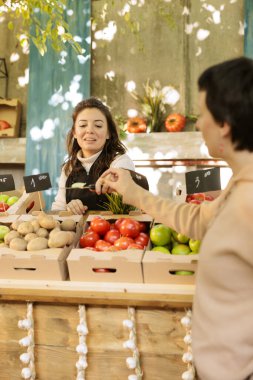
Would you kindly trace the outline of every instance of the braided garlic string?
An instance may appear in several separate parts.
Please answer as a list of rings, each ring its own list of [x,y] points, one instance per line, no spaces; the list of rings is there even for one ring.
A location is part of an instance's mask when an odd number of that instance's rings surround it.
[[[183,354],[182,361],[187,364],[187,371],[185,371],[182,375],[182,380],[194,380],[195,378],[195,370],[193,362],[193,357],[191,344],[192,342],[191,330],[192,322],[192,314],[191,310],[188,310],[185,316],[181,318],[181,323],[184,327],[186,331],[186,334],[184,338],[184,342],[187,346],[187,350],[188,351]]]
[[[128,380],[140,380],[143,378],[143,374],[140,363],[140,355],[137,346],[136,320],[135,319],[135,309],[131,307],[128,307],[128,317],[130,318],[123,321],[123,326],[129,329],[129,340],[128,340],[123,343],[123,347],[131,350],[133,354],[133,356],[126,359],[126,364],[129,369],[134,369],[136,374],[132,374],[128,376]]]
[[[86,319],[86,312],[85,305],[79,305],[78,314],[79,312],[79,323],[77,327],[77,331],[79,336],[79,343],[76,348],[76,351],[79,355],[79,360],[76,362],[77,374],[76,380],[85,380],[85,369],[86,369],[88,365],[87,360],[87,356],[88,348],[86,342],[86,337],[88,333],[88,331]]]
[[[33,309],[33,303],[27,303],[27,315],[25,319],[18,321],[18,327],[21,329],[27,330],[27,336],[19,340],[19,344],[23,347],[27,347],[27,352],[20,355],[20,359],[22,363],[28,365],[22,369],[21,374],[22,378],[32,380],[34,380],[36,376],[34,358],[34,332]]]

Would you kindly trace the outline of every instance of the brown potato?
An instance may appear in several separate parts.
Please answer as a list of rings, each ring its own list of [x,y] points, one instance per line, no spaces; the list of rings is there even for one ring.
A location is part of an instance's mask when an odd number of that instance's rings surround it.
[[[40,237],[47,238],[49,235],[49,233],[47,229],[40,227],[36,233],[38,237]]]
[[[66,219],[62,221],[61,226],[61,230],[64,231],[75,231],[76,229],[76,222],[72,219]]]
[[[31,233],[27,233],[29,234],[25,235],[24,240],[28,242],[33,239],[37,238],[38,236],[33,232]]]
[[[67,245],[70,245],[74,242],[75,234],[76,236],[75,232],[71,231],[66,231],[69,236],[68,242]]]
[[[54,229],[50,231],[49,236],[50,239],[52,236],[53,235],[57,232],[61,231],[60,228],[61,227],[58,227],[54,228]]]
[[[47,217],[47,214],[44,212],[42,211],[38,213],[38,220],[40,224],[40,220],[44,218],[45,217]]]
[[[21,221],[16,221],[18,220],[14,221],[11,225],[11,227],[13,230],[17,230],[19,225],[23,222]]]
[[[4,236],[4,240],[5,244],[9,245],[11,240],[15,238],[21,237],[21,235],[15,230],[13,230],[11,231]]]
[[[50,215],[46,215],[46,216],[43,217],[45,218],[40,218],[39,221],[40,226],[46,229],[51,230],[55,228],[56,227],[56,223],[55,219],[51,216]]]
[[[48,246],[51,248],[61,248],[67,245],[69,240],[69,235],[67,232],[63,231],[59,231],[52,235],[48,241]]]
[[[24,235],[28,234],[29,233],[33,232],[33,227],[31,223],[32,222],[26,221],[21,223],[18,226],[17,230],[19,234]]]
[[[27,242],[24,239],[20,238],[15,238],[11,240],[9,246],[11,249],[19,251],[25,251],[27,246]]]
[[[42,237],[38,237],[34,239],[33,239],[28,242],[27,249],[29,251],[34,251],[46,249],[48,248],[48,240],[46,238]]]
[[[33,232],[35,232],[35,233],[39,230],[40,226],[39,222],[37,222],[39,221],[35,219],[31,221],[31,223],[33,227]]]

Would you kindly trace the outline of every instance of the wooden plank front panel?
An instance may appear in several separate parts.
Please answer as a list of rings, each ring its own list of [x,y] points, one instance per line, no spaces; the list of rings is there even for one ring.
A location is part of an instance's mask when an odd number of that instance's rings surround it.
[[[79,322],[78,305],[68,305],[34,304],[35,335],[35,349],[37,380],[71,380],[76,378],[75,362],[79,359],[75,349],[78,343],[78,336],[75,328]],[[138,308],[136,312],[138,347],[140,351],[142,367],[144,372],[143,380],[155,380],[180,379],[182,373],[186,368],[181,359],[184,348],[183,338],[184,330],[180,324],[181,317],[186,313],[182,310],[167,310],[145,309]],[[87,306],[87,320],[89,331],[87,338],[88,350],[88,368],[86,372],[86,380],[125,380],[133,371],[127,369],[125,360],[132,353],[123,347],[123,342],[128,339],[129,332],[122,325],[123,320],[128,318],[127,307],[106,307]],[[19,359],[20,354],[27,350],[19,346],[18,340],[26,335],[26,331],[18,329],[17,324],[19,319],[26,318],[26,304],[14,303],[1,303],[0,308],[0,366],[1,380],[20,380],[20,373],[23,366]]]

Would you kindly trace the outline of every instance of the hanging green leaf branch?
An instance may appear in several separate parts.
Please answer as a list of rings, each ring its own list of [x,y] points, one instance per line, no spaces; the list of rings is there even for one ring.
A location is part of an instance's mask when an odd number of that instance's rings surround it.
[[[64,19],[64,13],[66,6],[66,0],[0,0],[0,16],[8,15],[8,28],[14,32],[15,28],[15,20],[21,20],[22,24],[17,34],[17,38],[22,47],[23,47],[27,44],[30,38],[42,56],[47,52],[47,43],[49,43],[55,51],[60,51],[64,49],[66,43],[69,43],[78,54],[82,54],[82,48],[70,33],[68,23]],[[40,15],[43,17],[38,17]]]

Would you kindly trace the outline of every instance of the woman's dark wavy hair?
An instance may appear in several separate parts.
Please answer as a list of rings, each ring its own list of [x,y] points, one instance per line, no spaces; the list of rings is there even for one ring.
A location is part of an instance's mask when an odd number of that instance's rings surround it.
[[[244,150],[253,151],[253,60],[245,57],[240,57],[216,65],[209,68],[202,73],[199,78],[198,83],[199,91],[206,91],[206,104],[214,119],[222,125],[226,122],[231,126],[231,138],[236,150]]]
[[[73,123],[71,130],[68,132],[66,144],[67,143],[68,158],[67,161],[64,165],[64,171],[66,175],[69,175],[72,170],[76,171],[80,170],[80,165],[78,165],[77,153],[81,149],[79,145],[73,135],[75,122],[78,115],[81,111],[87,108],[95,108],[100,110],[106,118],[108,126],[109,134],[109,139],[107,139],[102,151],[100,155],[94,165],[94,170],[96,175],[99,176],[109,167],[111,163],[117,155],[121,155],[125,153],[126,149],[122,142],[121,142],[119,138],[118,129],[110,111],[108,107],[95,97],[91,97],[80,102],[77,105],[74,109],[72,116]]]

